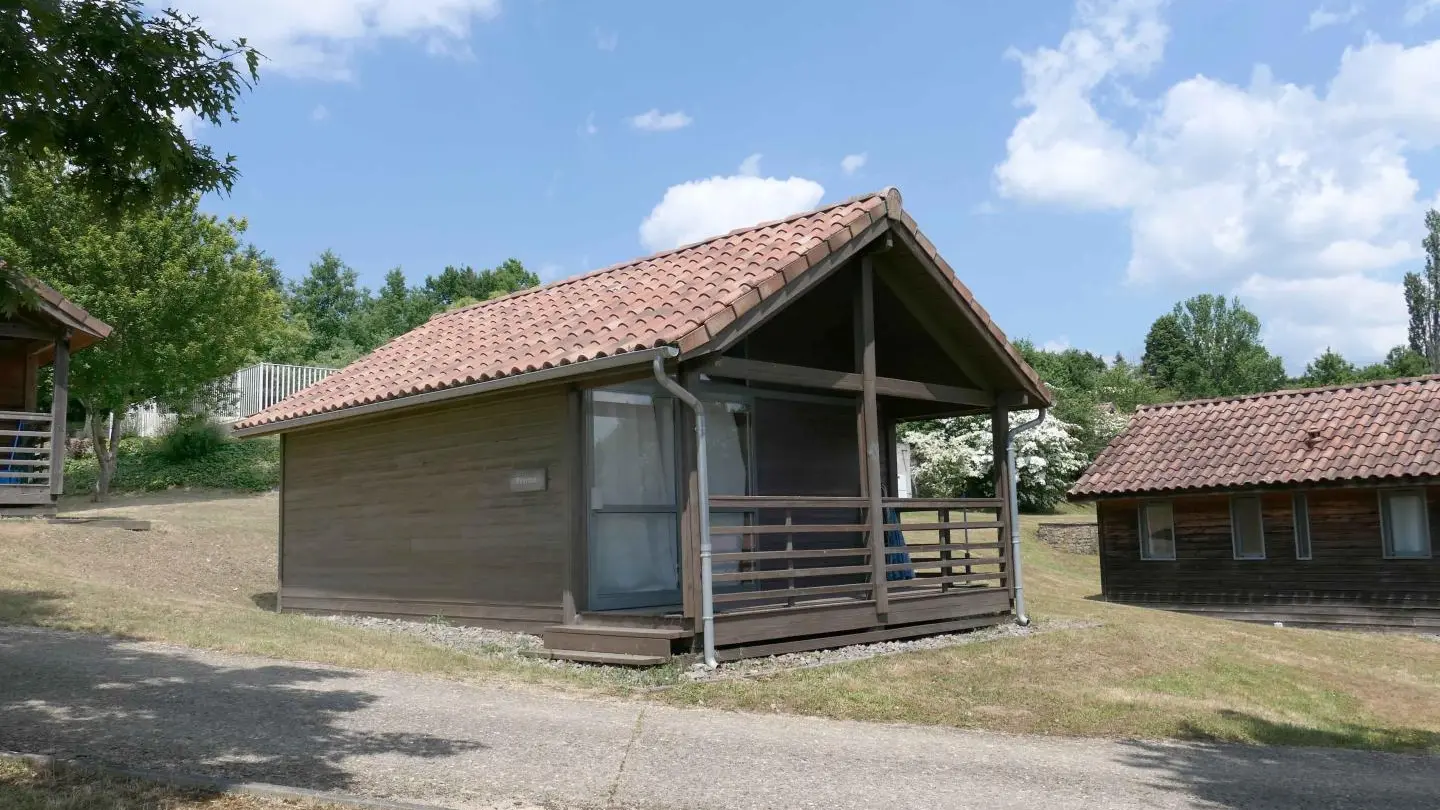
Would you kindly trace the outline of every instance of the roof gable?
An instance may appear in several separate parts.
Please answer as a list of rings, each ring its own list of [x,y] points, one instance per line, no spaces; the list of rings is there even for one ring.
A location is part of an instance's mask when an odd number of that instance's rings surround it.
[[[1440,476],[1440,376],[1278,392],[1226,399],[1200,400],[1139,408],[1126,429],[1112,441],[1070,491],[1074,498],[1216,489]]]
[[[334,411],[490,381],[661,346],[676,346],[688,356],[705,351],[717,340],[730,336],[746,314],[842,251],[854,249],[862,234],[871,237],[894,224],[913,229],[914,223],[901,210],[899,193],[888,189],[579,276],[441,314],[322,381],[236,425],[246,431]],[[1042,384],[951,273],[951,282],[964,303],[971,305],[1038,396],[1048,399]],[[916,230],[912,237],[928,243]]]

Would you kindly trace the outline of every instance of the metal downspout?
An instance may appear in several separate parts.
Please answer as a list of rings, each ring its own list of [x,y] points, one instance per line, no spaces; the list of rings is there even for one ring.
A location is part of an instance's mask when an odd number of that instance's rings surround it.
[[[1041,407],[1036,418],[1013,428],[1008,431],[1006,444],[1007,460],[1010,477],[1010,484],[1008,494],[1008,506],[1010,510],[1010,523],[1012,554],[1012,573],[1017,624],[1023,627],[1029,626],[1030,620],[1025,608],[1021,563],[1021,533],[1018,508],[1018,495],[1019,477],[1015,459],[1014,441],[1017,437],[1042,423],[1046,419],[1047,410]]]
[[[701,612],[704,664],[709,670],[717,667],[714,636],[714,610],[712,556],[713,550],[710,533],[710,522],[706,417],[703,405],[697,397],[667,375],[664,368],[664,359],[678,357],[679,351],[669,346],[667,351],[656,354],[652,360],[652,371],[657,382],[691,409],[694,415],[700,528]]]

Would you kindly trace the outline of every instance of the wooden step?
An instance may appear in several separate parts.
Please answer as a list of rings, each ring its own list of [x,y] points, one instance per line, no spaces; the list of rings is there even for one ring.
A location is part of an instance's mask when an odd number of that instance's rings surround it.
[[[673,640],[685,637],[688,633],[680,628],[650,628],[618,627],[599,625],[569,624],[551,626],[544,629],[543,636],[546,648],[556,650],[647,656],[659,656],[666,660],[670,657]]]
[[[525,652],[529,656],[598,664],[641,667],[665,664],[670,660],[670,655],[652,655],[547,648]]]

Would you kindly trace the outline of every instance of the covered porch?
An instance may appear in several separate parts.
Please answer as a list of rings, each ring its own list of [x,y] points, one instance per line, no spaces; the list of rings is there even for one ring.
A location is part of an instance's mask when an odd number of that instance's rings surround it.
[[[719,661],[973,629],[1015,619],[1017,580],[1010,539],[1012,470],[1007,460],[1012,410],[1045,408],[1049,396],[934,252],[904,229],[874,228],[823,269],[727,325],[700,346],[654,362],[654,374],[575,389],[572,409],[580,444],[575,491],[581,494],[563,623],[546,629],[546,645],[553,657],[610,663],[657,664],[678,652],[705,652]],[[908,420],[982,414],[991,421],[995,463],[993,497],[950,499],[899,498],[896,430]]]
[[[26,280],[29,302],[13,315],[0,318],[0,515],[52,514],[64,487],[63,477],[66,447],[66,409],[69,399],[70,355],[108,336],[111,329],[49,287],[33,280]],[[45,367],[50,366],[49,386],[41,385]],[[49,393],[48,409],[41,409],[41,393]]]

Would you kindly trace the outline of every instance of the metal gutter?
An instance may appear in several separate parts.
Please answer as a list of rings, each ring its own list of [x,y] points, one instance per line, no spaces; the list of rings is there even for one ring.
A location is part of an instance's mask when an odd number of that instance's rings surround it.
[[[490,393],[538,383],[559,381],[592,373],[639,365],[654,358],[673,357],[676,349],[666,346],[597,358],[481,382],[458,386],[315,414],[234,430],[233,435],[244,438],[284,432],[354,417],[377,414],[399,409]]]
[[[1017,437],[1039,425],[1046,419],[1047,409],[1041,407],[1036,418],[1013,428],[1008,431],[1006,444],[1007,460],[1010,476],[1010,485],[1008,489],[1008,505],[1010,512],[1010,525],[1012,553],[1012,572],[1017,623],[1023,627],[1030,625],[1030,618],[1026,612],[1023,591],[1022,570],[1020,545],[1021,535],[1018,506],[1018,495],[1019,477],[1015,459],[1014,441]]]
[[[664,368],[665,359],[679,356],[679,350],[669,349],[667,354],[656,354],[652,361],[652,371],[657,382],[689,407],[695,416],[697,478],[698,484],[701,585],[701,615],[703,638],[704,665],[712,670],[717,667],[714,628],[713,567],[712,562],[713,548],[710,532],[707,432],[706,416],[702,402],[691,392],[669,377]]]

